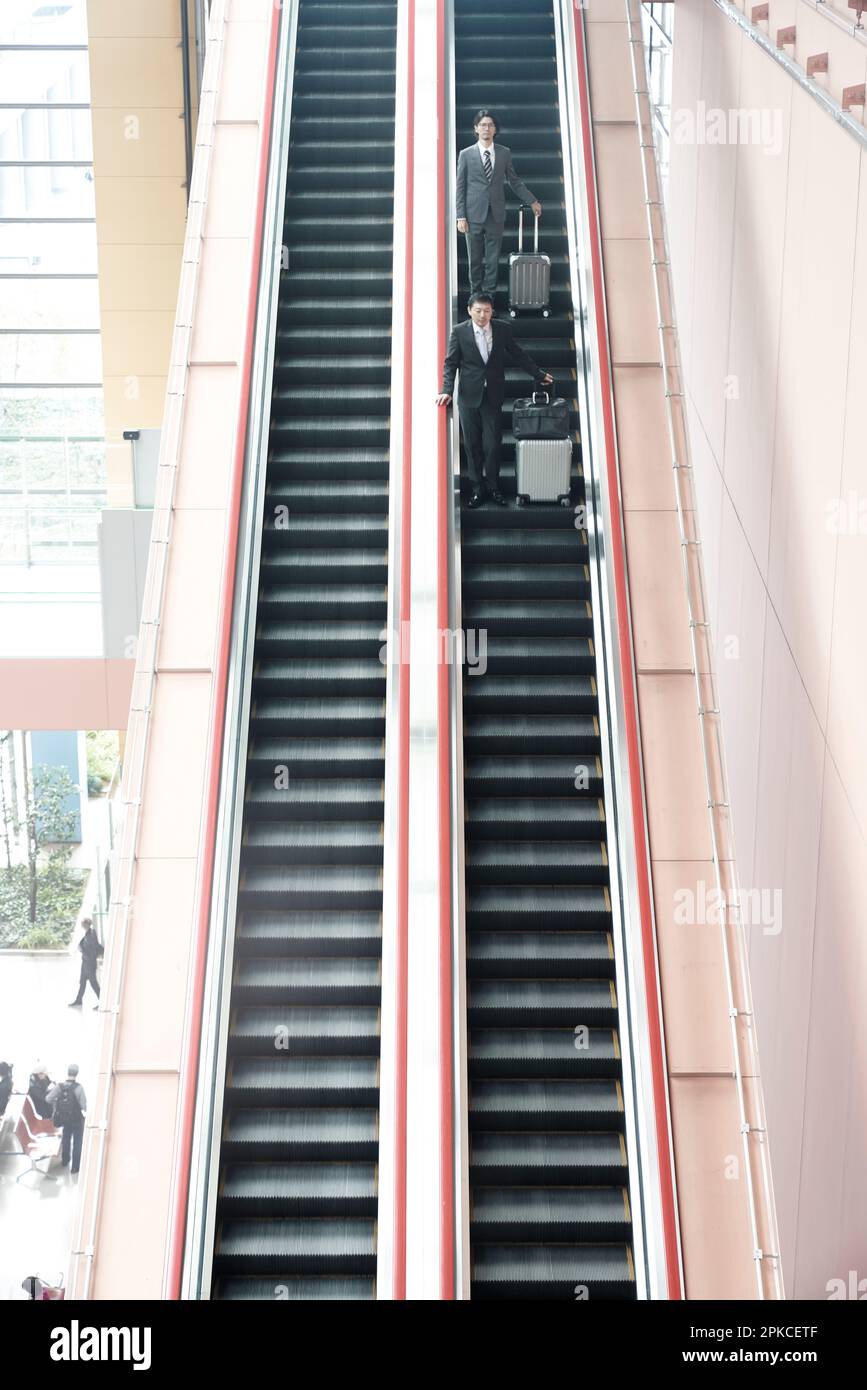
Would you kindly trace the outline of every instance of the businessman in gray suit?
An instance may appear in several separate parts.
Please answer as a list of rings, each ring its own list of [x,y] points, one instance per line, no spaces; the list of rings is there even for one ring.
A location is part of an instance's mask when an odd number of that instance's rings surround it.
[[[541,205],[532,193],[521,181],[515,171],[510,150],[496,143],[497,122],[492,112],[480,109],[474,120],[477,143],[461,151],[458,162],[456,204],[458,231],[466,234],[469,262],[470,293],[494,294],[497,286],[499,258],[505,223],[505,187],[507,183],[522,203],[531,205],[536,216],[541,216]]]

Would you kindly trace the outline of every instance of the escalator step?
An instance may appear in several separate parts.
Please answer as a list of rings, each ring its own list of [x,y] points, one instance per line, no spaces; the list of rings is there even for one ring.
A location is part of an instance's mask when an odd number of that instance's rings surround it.
[[[229,1164],[223,1175],[219,1196],[220,1212],[234,1215],[245,1214],[328,1215],[333,1208],[373,1217],[376,1213],[376,1167],[366,1163],[274,1164]]]
[[[233,1052],[273,1055],[276,1049],[284,1044],[293,1055],[378,1055],[380,1019],[378,1007],[285,1007],[261,1006],[256,1008],[240,1007],[233,1012],[230,1034],[230,1047]]]
[[[380,912],[356,910],[352,912],[307,911],[277,912],[247,910],[241,913],[236,939],[236,955],[268,956],[311,955],[314,951],[322,958],[333,956],[376,956],[381,948],[382,925]],[[352,862],[359,862],[359,855]]]
[[[224,1277],[216,1281],[214,1298],[227,1301],[270,1301],[276,1299],[283,1301],[339,1301],[372,1300],[376,1297],[375,1279],[358,1276],[342,1277],[313,1277],[305,1278],[279,1270],[275,1267],[269,1278],[238,1278]]]
[[[514,1028],[510,1029],[478,1028],[471,1030],[468,1042],[469,1071],[471,1076],[569,1077],[581,1074],[591,1074],[596,1077],[617,1078],[620,1074],[621,1059],[618,1039],[614,1030],[574,1024],[566,1028]]]

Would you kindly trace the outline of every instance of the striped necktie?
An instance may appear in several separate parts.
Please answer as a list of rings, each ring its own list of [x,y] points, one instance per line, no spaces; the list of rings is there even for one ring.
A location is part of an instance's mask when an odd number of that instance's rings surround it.
[[[483,162],[486,178],[489,183],[492,181],[493,170],[491,156],[489,150],[483,150]]]

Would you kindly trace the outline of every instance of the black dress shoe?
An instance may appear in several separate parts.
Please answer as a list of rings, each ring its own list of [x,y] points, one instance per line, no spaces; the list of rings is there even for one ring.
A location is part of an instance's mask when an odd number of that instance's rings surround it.
[[[490,495],[493,502],[497,505],[503,507],[507,506],[508,504],[506,497],[498,490],[492,490]]]
[[[483,494],[478,490],[474,490],[468,500],[467,504],[469,508],[477,508],[482,505],[483,500]]]

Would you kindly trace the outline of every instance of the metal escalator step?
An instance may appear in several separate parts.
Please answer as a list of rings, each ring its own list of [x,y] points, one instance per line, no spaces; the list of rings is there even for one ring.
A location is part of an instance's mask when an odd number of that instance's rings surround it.
[[[465,604],[462,611],[464,627],[485,628],[490,636],[532,636],[539,640],[546,638],[580,636],[590,637],[593,633],[593,614],[587,599],[558,599],[546,597],[534,599],[491,599],[475,600]]]
[[[595,657],[592,639],[580,636],[548,637],[505,636],[489,630],[485,650],[486,669],[493,674],[520,674],[553,675],[584,674],[591,675],[595,673]]]
[[[468,885],[466,912],[468,925],[474,929],[539,929],[581,925],[585,928],[608,928],[611,920],[610,897],[604,886],[590,884],[556,885],[540,884],[526,885],[509,881],[510,876],[503,875],[498,886]]]
[[[623,1240],[630,1223],[629,1201],[623,1188],[477,1187],[472,1194],[470,1219],[473,1235],[479,1242],[582,1242]]]
[[[358,1215],[376,1216],[376,1167],[368,1163],[321,1163],[315,1164],[287,1163],[229,1164],[222,1177],[219,1195],[219,1212],[235,1216],[244,1214],[327,1215],[331,1209],[348,1211]]]
[[[464,684],[464,710],[469,715],[491,713],[541,716],[546,713],[559,714],[567,707],[576,712],[594,714],[597,708],[597,692],[594,678],[589,675],[560,676],[486,675],[466,680]]]
[[[232,1105],[298,1105],[311,1106],[337,1103],[345,1105],[375,1106],[378,1100],[379,1078],[379,1063],[377,1058],[305,1058],[273,1057],[249,1059],[236,1057],[230,1064],[227,1074],[227,1101]]]
[[[388,530],[387,519],[382,516],[357,512],[350,514],[296,514],[291,512],[286,516],[271,516],[266,514],[264,532],[270,542],[284,542],[288,545],[316,548],[328,541],[330,550],[342,545],[353,547],[365,546],[381,550],[387,544]]]
[[[472,1293],[475,1298],[495,1297],[500,1298],[543,1299],[558,1298],[579,1299],[633,1299],[635,1295],[635,1273],[630,1247],[626,1244],[614,1246],[573,1244],[563,1245],[513,1245],[479,1244],[474,1247],[472,1261]]]
[[[387,447],[390,439],[389,420],[383,416],[350,416],[306,417],[289,414],[284,408],[272,414],[271,431],[272,444],[287,446],[304,446],[342,448],[346,446]],[[274,535],[273,527],[268,526],[265,533]]]
[[[310,909],[364,910],[378,908],[382,899],[382,871],[380,867],[368,865],[295,865],[284,867],[272,865],[250,864],[244,869],[239,887],[239,900],[245,908],[285,907],[291,910]],[[253,987],[246,974],[238,974],[237,989],[246,993]]]
[[[606,884],[609,880],[609,869],[606,849],[601,841],[534,841],[530,840],[504,841],[470,840],[466,844],[465,859],[468,882],[475,884],[511,882],[556,884],[565,883]]]
[[[392,367],[388,342],[374,355],[358,356],[344,355],[340,357],[340,374],[348,387],[375,386],[382,395],[387,393],[391,381]],[[278,355],[274,368],[275,380],[283,387],[296,387],[334,370],[334,361],[313,355],[300,356],[294,350],[294,344],[286,345],[290,350],[288,354],[282,352]],[[345,288],[347,293],[352,293],[353,283],[349,280]]]
[[[504,753],[497,757],[470,757],[465,764],[465,783],[469,796],[518,796],[523,795],[563,797],[574,791],[578,794],[599,795],[602,790],[602,764],[595,753],[577,761],[577,756],[511,756]]]
[[[506,719],[489,715],[467,718],[464,722],[464,746],[466,754],[479,755],[487,753],[543,753],[594,754],[601,748],[598,724],[594,717],[543,716]]]
[[[283,1045],[293,1055],[352,1055],[375,1056],[379,1053],[380,1013],[378,1008],[370,1006],[348,1006],[312,1007],[263,1005],[239,1007],[233,1011],[230,1032],[230,1049],[234,1056],[243,1053],[272,1054]]]
[[[283,383],[278,381],[273,391],[272,411],[286,411],[312,425],[312,417],[325,416],[334,423],[346,416],[388,417],[390,406],[388,395],[371,383],[347,384],[337,391],[304,383]],[[353,304],[352,315],[357,312]],[[291,304],[293,311],[298,306]]]
[[[469,1087],[469,1123],[474,1134],[503,1129],[553,1132],[564,1130],[596,1131],[623,1128],[623,1104],[619,1081],[576,1079],[541,1080],[474,1080]]]
[[[585,1074],[596,1077],[619,1078],[621,1074],[621,1058],[617,1033],[612,1029],[575,1024],[565,1028],[476,1028],[471,1031],[468,1040],[468,1064],[470,1076],[568,1077]]]
[[[362,538],[348,532],[340,537],[344,544],[334,547],[323,547],[324,535],[317,535],[318,544],[313,546],[299,546],[296,550],[272,546],[263,551],[261,565],[262,580],[266,584],[282,580],[294,581],[303,578],[303,582],[318,583],[387,581],[387,552],[374,546],[360,548],[352,543]]]
[[[594,931],[501,932],[471,930],[467,935],[467,970],[469,978],[485,979],[527,977],[535,978],[565,978],[572,974],[613,977],[614,962],[612,941],[609,933]]]
[[[358,737],[385,736],[385,703],[383,699],[361,697],[350,699],[324,697],[304,699],[258,697],[253,703],[251,711],[251,729],[262,735],[272,732],[278,736],[288,730],[293,734],[314,737],[353,729]]]
[[[260,622],[257,632],[257,650],[263,658],[274,656],[347,657],[376,657],[383,645],[382,622],[361,620],[341,621],[330,619],[323,625],[320,621],[302,622],[269,618]]]
[[[258,775],[265,775],[276,766],[287,767],[290,772],[299,771],[302,776],[330,776],[344,768],[355,776],[382,776],[385,752],[384,739],[360,739],[357,735],[353,737],[326,739],[294,738],[257,738],[248,745],[248,766]]]
[[[346,696],[356,693],[360,695],[376,695],[385,693],[385,667],[379,660],[358,658],[353,660],[323,659],[264,659],[256,663],[254,670],[254,687],[256,691],[277,694],[311,695],[330,694]]]
[[[315,482],[332,481],[353,483],[357,481],[380,481],[388,478],[389,460],[388,452],[384,450],[356,450],[338,454],[333,449],[291,448],[277,445],[270,452],[269,467],[272,478]]]
[[[319,957],[338,956],[376,956],[381,948],[382,926],[381,912],[377,910],[331,911],[263,911],[248,909],[241,912],[236,933],[236,955],[263,957],[267,955],[288,956],[308,956],[316,953]],[[375,827],[380,834],[382,827]]]
[[[617,998],[612,980],[469,979],[467,1012],[472,1027],[521,1023],[531,1027],[548,1026],[612,1025],[616,1023]]]
[[[548,840],[601,839],[605,837],[607,827],[601,798],[583,797],[573,793],[571,798],[530,799],[526,798],[474,798],[468,801],[466,808],[466,832],[468,841],[493,840]]]
[[[620,1133],[598,1133],[574,1131],[566,1133],[503,1132],[471,1134],[469,1165],[476,1179],[488,1183],[519,1185],[525,1183],[546,1183],[613,1184],[624,1179],[626,1168],[626,1150]]]
[[[215,1253],[215,1270],[220,1274],[243,1272],[267,1273],[282,1269],[292,1272],[338,1273],[344,1271],[374,1274],[376,1223],[368,1218],[272,1220],[243,1219],[222,1221]]]
[[[337,1301],[376,1300],[376,1286],[374,1278],[358,1276],[336,1277],[302,1277],[279,1270],[269,1278],[222,1277],[215,1281],[213,1298],[222,1301],[270,1301],[276,1299],[283,1301]]]
[[[319,623],[332,619],[356,621],[365,618],[378,620],[381,630],[387,614],[387,588],[382,585],[284,585],[270,584],[262,588],[259,600],[259,613],[263,615],[288,617],[308,617],[314,613]]]
[[[285,788],[274,786],[273,781],[251,780],[247,786],[245,809],[248,815],[272,821],[283,819],[290,821],[310,820],[329,821],[344,821],[351,815],[360,820],[381,820],[383,812],[383,783],[379,780],[334,775],[331,779],[292,778]]]
[[[549,603],[587,600],[590,595],[590,578],[589,567],[581,563],[555,564],[543,563],[507,565],[481,565],[470,562],[463,569],[462,590],[466,600],[463,610],[464,621],[468,622],[467,614],[476,602],[492,599],[505,603],[514,597],[526,603],[539,600]]]
[[[383,827],[374,822],[359,821],[314,823],[270,822],[252,821],[244,830],[242,849],[244,863],[285,863],[290,860],[307,864],[381,864],[383,849]]]
[[[326,516],[330,518],[340,515],[356,517],[363,515],[379,520],[383,526],[387,526],[388,504],[388,485],[386,481],[362,479],[343,482],[336,479],[294,480],[275,479],[266,489],[265,510],[274,514],[276,508],[284,508],[283,517]]]
[[[328,1106],[324,1107],[256,1108],[241,1107],[229,1112],[224,1129],[224,1151],[228,1157],[294,1158],[307,1157],[311,1160],[344,1158],[358,1160],[375,1158],[378,1133],[377,1111],[373,1108]]]

